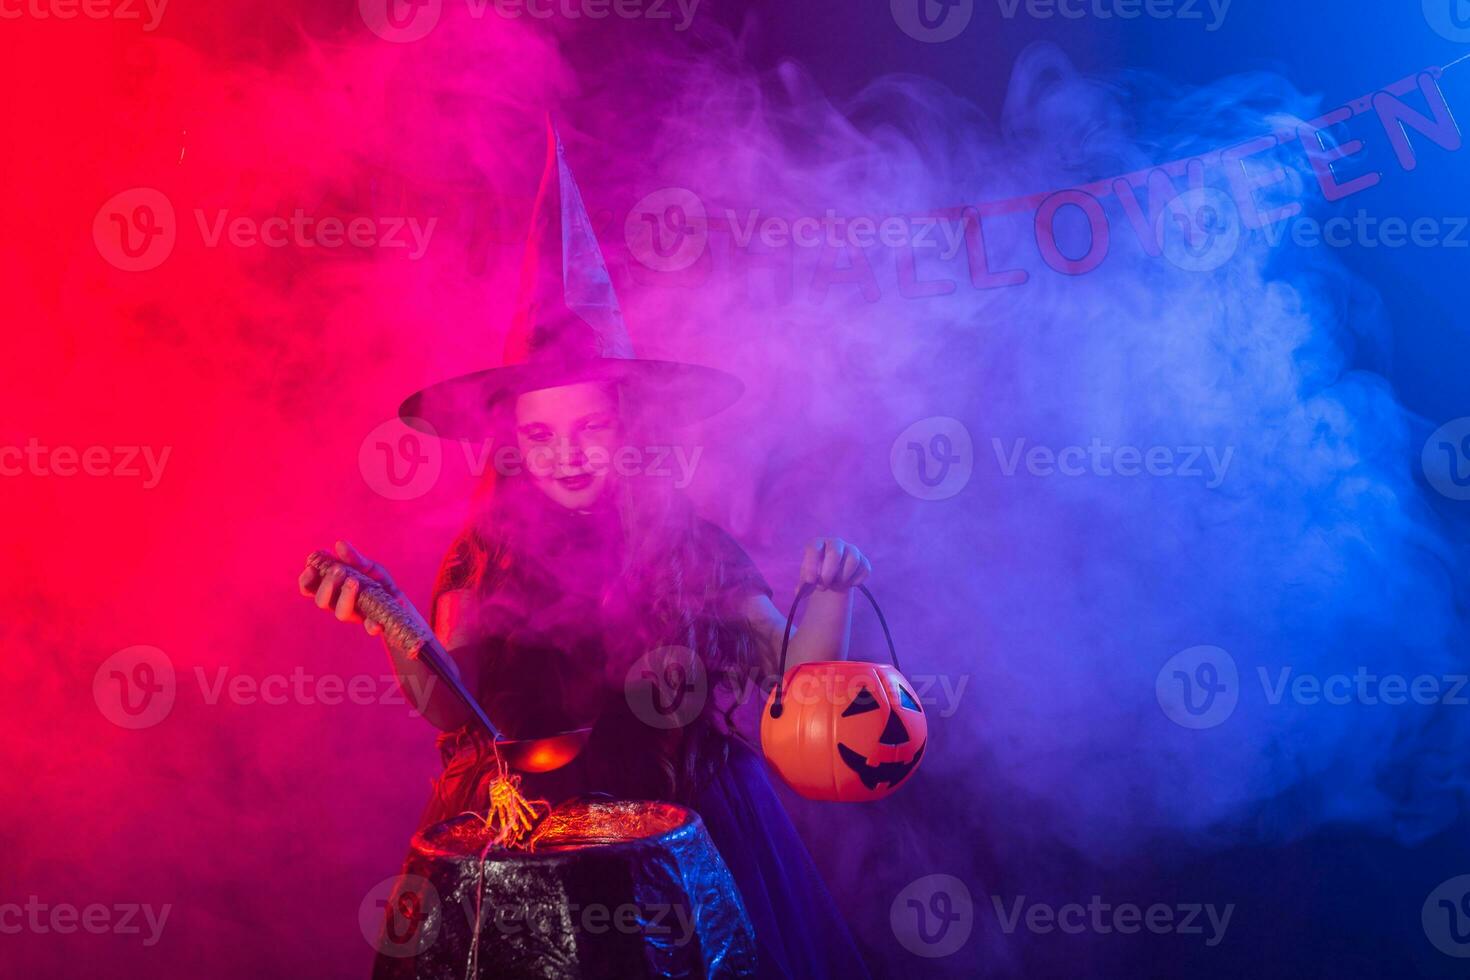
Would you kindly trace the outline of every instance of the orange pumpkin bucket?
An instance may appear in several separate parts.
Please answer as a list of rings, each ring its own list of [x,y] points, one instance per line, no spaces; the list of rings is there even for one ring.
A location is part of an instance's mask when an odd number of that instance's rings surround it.
[[[781,678],[769,697],[761,718],[761,746],[769,763],[792,789],[809,799],[852,802],[877,800],[888,796],[914,773],[924,753],[928,736],[926,716],[910,684],[899,671],[896,651],[889,627],[872,593],[864,586],[858,586],[878,614],[893,664],[846,661],[811,662],[785,670],[792,625],[799,604],[813,589],[809,584],[797,593],[788,617],[780,657]]]

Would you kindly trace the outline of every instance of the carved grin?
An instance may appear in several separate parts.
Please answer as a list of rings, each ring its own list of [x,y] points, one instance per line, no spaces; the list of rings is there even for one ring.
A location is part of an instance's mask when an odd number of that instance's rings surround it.
[[[840,742],[837,747],[840,757],[847,766],[858,775],[864,786],[871,791],[885,783],[895,787],[909,775],[921,759],[926,743],[921,745],[910,760],[868,764],[863,756]]]

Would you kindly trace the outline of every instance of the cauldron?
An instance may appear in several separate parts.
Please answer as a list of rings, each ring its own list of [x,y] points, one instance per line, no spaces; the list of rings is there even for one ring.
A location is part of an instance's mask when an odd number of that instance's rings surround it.
[[[374,975],[381,980],[491,978],[548,978],[630,980],[637,978],[726,978],[755,976],[756,962],[753,930],[732,877],[697,814],[678,805],[656,802],[578,800],[555,808],[537,829],[531,850],[494,848],[482,818],[466,813],[418,833],[390,901]]]

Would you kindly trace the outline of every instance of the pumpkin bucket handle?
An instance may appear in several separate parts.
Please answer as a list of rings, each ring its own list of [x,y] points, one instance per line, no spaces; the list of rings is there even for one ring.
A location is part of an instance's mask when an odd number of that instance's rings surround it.
[[[797,592],[789,612],[782,642],[777,688],[770,709],[771,718],[780,718],[784,711],[783,699],[787,657],[790,639],[796,612],[801,602],[816,589],[812,583],[805,583]],[[886,640],[894,669],[900,669],[895,645],[890,630],[883,613],[872,593],[865,585],[857,585],[858,589],[867,599],[874,609]]]

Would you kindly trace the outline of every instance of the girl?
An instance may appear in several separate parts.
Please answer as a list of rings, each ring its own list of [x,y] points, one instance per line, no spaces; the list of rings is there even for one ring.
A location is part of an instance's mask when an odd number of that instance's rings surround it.
[[[773,674],[785,621],[759,571],[729,535],[694,515],[686,499],[657,479],[620,474],[591,462],[626,444],[616,388],[584,383],[521,393],[506,413],[523,457],[535,460],[538,447],[552,447],[554,460],[507,475],[491,469],[467,527],[450,548],[434,588],[431,623],[465,683],[507,738],[534,738],[584,726],[594,728],[583,754],[565,768],[523,776],[526,795],[555,802],[588,792],[680,802],[699,813],[735,878],[757,935],[763,977],[865,976],[845,929],[768,780],[764,764],[733,730],[729,712],[755,681]],[[422,665],[388,646],[405,693],[428,692],[415,706],[438,728],[445,767],[422,819],[423,827],[485,805],[496,762],[488,743],[444,686],[430,683]],[[857,549],[834,537],[807,546],[800,581],[816,585],[803,624],[793,635],[788,659],[793,663],[845,657],[853,587],[867,577],[871,565]],[[711,688],[696,716],[678,728],[656,727],[638,713],[625,681],[645,653],[672,646],[692,650]],[[356,613],[357,583],[339,567],[333,574],[302,573],[301,590],[345,622],[362,622],[371,635],[382,629]],[[336,556],[401,596],[388,571],[340,541]]]
[[[505,366],[441,383],[407,400],[400,413],[408,423],[438,434],[492,439],[495,447],[516,446],[513,460],[498,452],[475,498],[470,519],[444,558],[433,593],[430,622],[462,679],[506,738],[534,738],[590,726],[585,751],[563,769],[524,776],[523,791],[552,803],[588,793],[679,802],[699,813],[735,880],[756,933],[762,977],[866,977],[853,943],[769,782],[763,762],[735,732],[732,713],[742,695],[773,675],[786,622],[758,569],[727,533],[700,518],[670,483],[635,464],[661,424],[709,415],[737,398],[742,386],[720,371],[634,357],[601,256],[553,131],[522,275],[522,297],[507,340]],[[450,691],[388,644],[403,689],[426,719],[444,732],[438,739],[445,766],[422,820],[424,826],[487,805],[487,781],[497,773],[494,751]],[[806,548],[799,578],[816,589],[789,651],[789,665],[846,657],[853,588],[871,572],[867,558],[840,538],[820,538]],[[303,593],[344,622],[360,622],[349,565],[386,587],[405,611],[412,610],[386,570],[339,540],[335,553],[342,564],[321,575],[309,565],[299,581]],[[641,696],[658,672],[647,655],[671,648],[684,653],[678,689]]]

